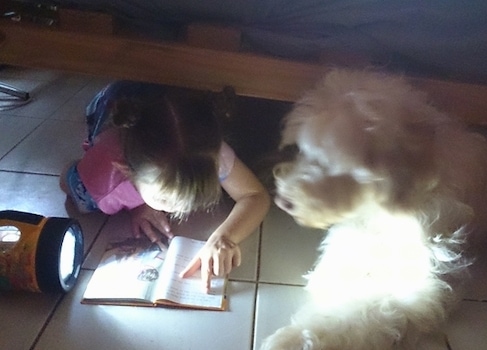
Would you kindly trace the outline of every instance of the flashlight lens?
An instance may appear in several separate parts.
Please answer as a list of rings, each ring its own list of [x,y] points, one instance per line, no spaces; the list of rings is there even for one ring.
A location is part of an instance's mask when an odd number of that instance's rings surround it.
[[[60,218],[52,217],[47,220],[42,228],[38,241],[36,260],[36,264],[37,280],[41,291],[46,292],[67,292],[74,286],[79,274],[83,257],[83,236],[80,225],[76,220],[68,218]]]
[[[72,275],[75,268],[74,263],[75,265],[76,242],[76,238],[74,233],[71,227],[67,231],[65,235],[61,246],[60,259],[60,263],[59,267],[60,271],[60,276],[61,280],[65,281]]]

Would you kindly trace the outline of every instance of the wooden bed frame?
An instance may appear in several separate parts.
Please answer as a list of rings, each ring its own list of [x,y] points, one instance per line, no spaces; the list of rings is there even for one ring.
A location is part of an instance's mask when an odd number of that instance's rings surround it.
[[[168,43],[130,35],[129,33],[115,34],[113,18],[104,14],[67,9],[59,11],[59,20],[56,25],[47,26],[25,21],[16,22],[6,18],[0,20],[0,63],[10,65],[75,72],[118,79],[128,79],[159,83],[182,87],[220,91],[226,86],[232,86],[238,95],[282,101],[294,101],[306,90],[313,87],[317,80],[326,73],[330,66],[330,62],[321,64],[292,61],[239,51],[239,32],[238,28],[220,27],[198,23],[188,26],[184,41]],[[432,99],[440,108],[458,116],[472,125],[487,126],[487,86],[435,79],[410,77],[413,84],[428,92]]]

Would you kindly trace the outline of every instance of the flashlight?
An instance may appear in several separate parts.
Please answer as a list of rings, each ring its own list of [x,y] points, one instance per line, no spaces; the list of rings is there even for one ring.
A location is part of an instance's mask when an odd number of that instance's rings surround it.
[[[83,256],[83,236],[81,228],[77,220],[71,218],[47,217],[30,213],[10,210],[0,211],[0,290],[25,290],[35,292],[68,292],[76,283],[81,267]]]

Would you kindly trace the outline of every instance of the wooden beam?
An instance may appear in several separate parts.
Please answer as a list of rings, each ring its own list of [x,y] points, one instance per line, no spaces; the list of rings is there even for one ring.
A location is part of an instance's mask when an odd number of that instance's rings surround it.
[[[58,11],[58,17],[60,29],[67,31],[72,31],[106,35],[110,35],[114,33],[114,22],[112,16],[107,14],[102,13],[61,8]]]
[[[233,27],[220,25],[216,25],[209,23],[192,23],[187,26],[185,32],[185,41],[189,46],[211,49],[222,51],[228,51],[237,52],[240,50],[241,42],[241,31],[238,29]]]
[[[313,86],[315,79],[326,72],[325,67],[287,61],[247,54],[192,47],[188,45],[135,40],[111,35],[95,35],[88,33],[78,33],[35,26],[28,23],[18,24],[0,20],[0,32],[5,38],[0,45],[0,63],[39,68],[56,69],[98,75],[121,79],[139,80],[192,88],[219,91],[225,86],[230,85],[241,95],[285,101],[295,100],[305,90]]]

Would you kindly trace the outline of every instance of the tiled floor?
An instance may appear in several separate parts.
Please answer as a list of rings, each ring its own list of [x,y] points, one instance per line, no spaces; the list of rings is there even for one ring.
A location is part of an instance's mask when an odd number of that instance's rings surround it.
[[[123,213],[110,217],[99,214],[81,216],[74,211],[58,186],[58,177],[65,164],[81,155],[80,144],[84,136],[83,109],[94,93],[109,81],[104,79],[45,71],[24,70],[7,68],[0,70],[0,81],[29,90],[33,99],[31,103],[17,108],[0,112],[0,210],[13,209],[32,212],[47,216],[72,216],[78,218],[84,231],[86,257],[80,277],[74,289],[65,295],[52,295],[21,292],[0,292],[0,349],[12,350],[33,349],[91,349],[149,349],[182,350],[190,349],[239,350],[257,349],[262,339],[279,327],[285,324],[304,296],[302,275],[310,268],[316,256],[316,247],[321,237],[321,232],[298,227],[290,218],[273,206],[260,230],[242,244],[244,259],[242,266],[232,272],[228,291],[231,308],[226,312],[213,312],[147,308],[82,305],[79,300],[107,242],[130,234],[127,215]],[[487,350],[487,264],[480,262],[475,268],[467,296],[444,329],[449,341],[442,349],[461,350]],[[198,237],[206,236],[228,210],[228,203],[224,203],[211,215],[195,215],[175,229],[181,234]],[[254,123],[246,128],[250,144],[255,145],[255,133],[262,128]],[[258,115],[261,121],[267,115]]]

